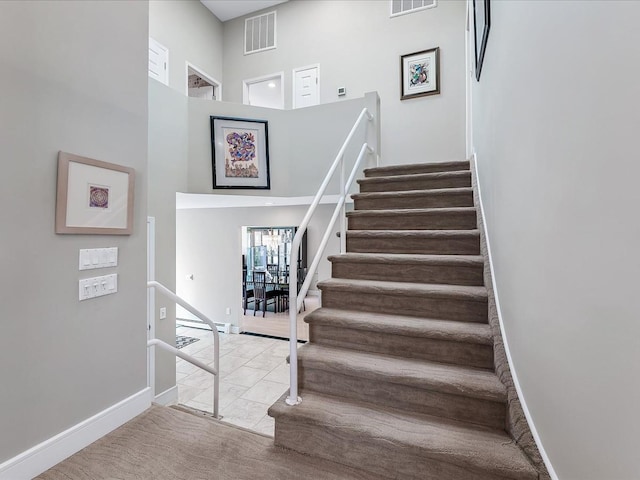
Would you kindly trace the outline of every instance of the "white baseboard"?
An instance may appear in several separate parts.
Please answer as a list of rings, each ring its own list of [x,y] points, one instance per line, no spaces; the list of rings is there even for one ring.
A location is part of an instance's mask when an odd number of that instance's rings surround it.
[[[307,296],[315,297],[319,297],[320,295],[320,290],[316,289],[317,290],[311,290],[311,289],[307,291]]]
[[[158,404],[166,406],[167,405],[171,405],[177,403],[178,399],[178,389],[177,385],[176,385],[155,396],[154,402]]]
[[[0,480],[30,479],[42,473],[105,435],[138,415],[150,407],[151,403],[151,391],[148,387],[137,393],[39,444],[0,465]]]
[[[493,286],[496,308],[505,351],[510,369],[512,379],[531,432],[545,465],[552,480],[558,480],[558,477],[544,448],[528,407],[520,385],[516,369],[511,356],[508,339],[506,335],[499,297],[494,267],[492,259],[492,253],[487,223],[487,218],[484,211],[482,199],[482,193],[478,168],[476,152],[474,150],[473,155],[473,166],[478,190],[479,206],[483,221],[484,232],[487,248],[487,252],[490,270],[493,281]]]
[[[207,330],[211,330],[211,327],[207,324],[203,322],[198,320],[193,320],[185,319],[179,318],[181,319],[176,319],[176,324],[182,326]],[[214,322],[217,328],[218,332],[223,333],[230,333],[231,327],[231,323]]]
[[[242,332],[241,331],[240,327],[236,326],[231,326],[230,333],[234,334],[238,334]]]

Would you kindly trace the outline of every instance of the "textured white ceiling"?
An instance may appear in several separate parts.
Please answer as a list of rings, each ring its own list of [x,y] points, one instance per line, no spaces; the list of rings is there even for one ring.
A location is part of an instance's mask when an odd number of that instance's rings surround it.
[[[224,22],[231,19],[267,8],[288,1],[286,0],[200,0],[220,21]]]

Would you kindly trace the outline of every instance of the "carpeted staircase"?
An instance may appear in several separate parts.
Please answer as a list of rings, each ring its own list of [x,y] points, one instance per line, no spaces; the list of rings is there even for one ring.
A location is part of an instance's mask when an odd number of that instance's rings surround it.
[[[539,472],[505,429],[507,424],[507,390],[494,371],[494,341],[488,321],[488,294],[483,275],[484,259],[480,254],[480,240],[468,161],[443,163],[374,168],[365,171],[365,178],[359,181],[361,193],[354,196],[355,210],[348,213],[347,254],[331,257],[333,278],[318,285],[322,292],[322,308],[305,317],[310,329],[310,343],[299,349],[299,375],[302,403],[291,408],[282,398],[268,410],[275,419],[275,444],[393,479],[464,480],[539,479]]]

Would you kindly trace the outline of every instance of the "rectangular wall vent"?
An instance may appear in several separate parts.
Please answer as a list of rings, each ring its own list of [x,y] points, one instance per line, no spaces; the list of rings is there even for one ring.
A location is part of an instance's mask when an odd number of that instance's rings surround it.
[[[391,12],[390,16],[392,17],[415,12],[431,8],[436,7],[437,3],[437,0],[390,0],[391,8]]]
[[[245,19],[245,55],[276,48],[276,12],[274,11],[265,14]]]

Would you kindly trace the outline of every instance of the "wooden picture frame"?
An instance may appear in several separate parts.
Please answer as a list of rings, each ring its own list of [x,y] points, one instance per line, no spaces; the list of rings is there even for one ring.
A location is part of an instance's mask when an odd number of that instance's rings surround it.
[[[90,234],[113,235],[130,235],[133,230],[133,216],[135,169],[60,151],[58,155],[58,168],[55,229],[56,234]]]
[[[211,116],[212,168],[214,189],[270,189],[269,153],[268,140],[268,121],[262,120]]]
[[[409,99],[419,97],[440,94],[440,88],[439,47],[400,56],[401,100]]]
[[[474,30],[475,60],[475,66],[476,80],[479,81],[483,64],[486,49],[487,41],[491,23],[490,20],[490,0],[473,0]]]

